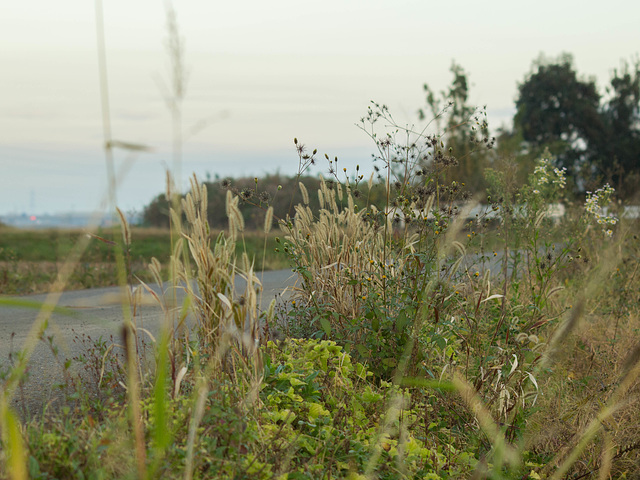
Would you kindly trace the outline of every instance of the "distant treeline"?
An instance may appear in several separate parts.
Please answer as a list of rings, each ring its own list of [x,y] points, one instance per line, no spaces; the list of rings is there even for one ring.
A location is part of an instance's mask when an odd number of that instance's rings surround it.
[[[241,197],[240,208],[245,220],[246,230],[263,230],[266,210],[271,205],[274,209],[274,224],[288,215],[293,216],[295,206],[304,202],[298,182],[305,184],[309,197],[309,206],[315,212],[319,207],[319,199],[317,193],[320,187],[320,178],[309,176],[300,177],[271,174],[261,178],[249,177],[202,182],[207,187],[208,199],[208,221],[212,229],[222,229],[227,227],[228,221],[225,209],[227,189]],[[143,224],[147,226],[169,227],[169,213],[170,205],[165,194],[160,194],[145,208],[143,215]],[[356,204],[362,207],[373,204],[381,208],[385,203],[383,187],[376,182],[370,192],[366,181],[352,186]],[[327,179],[325,179],[331,189],[337,182]]]

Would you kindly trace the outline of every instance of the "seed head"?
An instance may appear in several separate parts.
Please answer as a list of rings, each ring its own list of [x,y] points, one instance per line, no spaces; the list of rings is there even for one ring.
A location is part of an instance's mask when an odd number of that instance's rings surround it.
[[[241,200],[247,201],[252,198],[254,191],[248,188],[246,188],[241,191],[240,196],[243,199]]]

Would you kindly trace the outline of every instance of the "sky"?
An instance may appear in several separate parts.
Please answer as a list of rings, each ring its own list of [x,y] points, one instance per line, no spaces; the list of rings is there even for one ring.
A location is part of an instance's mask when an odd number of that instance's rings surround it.
[[[184,134],[181,185],[185,187],[192,172],[202,179],[232,176],[258,176],[268,173],[296,174],[298,162],[292,139],[297,138],[310,149],[338,158],[342,166],[370,171],[374,144],[356,125],[372,101],[387,104],[399,124],[418,124],[417,110],[425,105],[422,86],[425,82],[435,91],[445,90],[451,81],[450,66],[454,60],[467,71],[471,85],[470,104],[486,107],[492,129],[511,122],[518,83],[523,81],[539,54],[550,56],[571,52],[578,73],[594,79],[602,91],[621,60],[634,58],[640,51],[640,2],[610,0],[606,4],[571,0],[534,2],[494,1],[369,0],[263,1],[174,0],[173,7],[185,47],[186,93],[182,108]],[[27,2],[2,2],[0,17],[0,214],[34,214],[93,211],[103,206],[107,184],[97,48],[95,3],[87,0],[31,0]],[[171,72],[166,46],[168,37],[166,4],[157,0],[104,0],[103,10],[111,128],[113,139],[150,146],[150,151],[135,154],[117,149],[114,157],[118,173],[117,203],[124,211],[139,211],[165,189],[165,171],[172,166],[171,116],[165,100]],[[311,173],[323,173],[327,165],[321,162]]]

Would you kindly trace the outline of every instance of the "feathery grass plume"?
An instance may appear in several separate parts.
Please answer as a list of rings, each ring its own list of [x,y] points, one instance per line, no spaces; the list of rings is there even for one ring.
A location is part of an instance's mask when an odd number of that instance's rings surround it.
[[[232,215],[235,217],[236,227],[239,232],[244,232],[245,228],[244,218],[241,213],[239,208],[236,204],[235,207],[232,212]]]
[[[286,240],[301,247],[297,262],[310,274],[305,281],[310,292],[315,292],[314,298],[319,304],[330,302],[336,312],[348,318],[356,318],[361,314],[363,289],[362,285],[349,285],[352,279],[365,274],[370,268],[369,257],[383,258],[383,241],[377,233],[375,225],[363,220],[364,210],[356,213],[353,208],[348,207],[340,212],[335,202],[336,188],[329,190],[325,181],[321,181],[321,191],[325,201],[325,208],[320,210],[316,219],[308,206],[298,205],[295,209],[296,213],[293,228],[289,228],[285,223],[281,225]],[[343,328],[336,326],[338,332]]]
[[[196,216],[194,204],[194,200],[191,194],[192,193],[188,193],[185,198],[183,198],[181,202],[182,206],[182,209],[186,216],[188,221],[191,223],[195,223]]]
[[[227,190],[225,203],[226,213],[227,217],[231,217],[231,210],[234,199],[233,194],[231,190]]]
[[[204,183],[201,187],[200,192],[200,214],[201,218],[206,219],[207,217],[206,212],[207,214],[208,198],[208,192],[207,188],[205,184]]]
[[[271,231],[273,223],[273,206],[269,206],[265,214],[264,229],[264,233],[267,234]]]
[[[302,196],[304,204],[307,205],[309,204],[309,197],[308,192],[303,182],[299,182],[299,186]]]
[[[235,215],[232,215],[228,217],[228,224],[229,234],[230,238],[234,240],[234,242],[237,238],[238,232],[238,226],[237,224]]]
[[[249,271],[251,267],[251,263],[247,254],[244,250],[241,255],[241,260],[242,270],[246,272],[248,272]]]
[[[180,216],[177,211],[173,208],[170,208],[170,218],[172,222],[172,226],[173,224],[179,232],[179,230],[181,226],[181,221]]]
[[[206,227],[206,210],[200,209],[196,211],[195,222],[189,222],[183,236],[188,241],[190,251],[196,266],[197,289],[187,282],[187,292],[193,303],[201,338],[205,341],[203,349],[211,354],[216,364],[222,368],[221,374],[226,371],[243,382],[241,390],[247,393],[247,398],[255,399],[259,384],[261,359],[256,350],[259,340],[259,334],[257,304],[257,294],[261,287],[248,256],[245,251],[237,262],[235,252],[235,244],[233,237],[227,238],[221,232],[211,250]],[[238,206],[239,197],[227,194],[227,209],[232,226],[243,220]],[[234,286],[234,279],[237,273],[247,282],[244,292],[238,299]],[[243,375],[245,370],[252,373],[246,379]],[[182,272],[182,278],[186,278],[186,273]],[[198,184],[192,188],[199,188]]]
[[[336,200],[337,198],[337,193],[336,188],[334,183],[334,187],[330,190],[326,188],[324,193],[325,201],[326,207],[325,205],[325,210],[334,213],[338,213],[338,208]]]
[[[323,176],[321,175],[319,175],[320,184],[320,188],[319,189],[323,196],[325,199],[328,194],[329,189],[325,180]]]
[[[320,209],[324,209],[325,207],[324,197],[323,190],[319,188],[318,193],[319,205]]]
[[[355,207],[353,196],[350,189],[348,189],[347,194],[348,207],[350,210],[354,210],[354,205]]]
[[[234,213],[234,201],[237,202],[237,197],[234,199],[233,193],[227,189],[225,206],[228,219],[229,223],[229,233],[230,237],[234,240],[236,239],[239,228],[236,215]]]
[[[239,197],[233,194],[231,191],[227,191],[226,204],[226,211],[229,218],[230,223],[230,232],[243,232],[245,226],[244,219],[238,206],[239,202]],[[231,228],[232,221],[233,223],[233,228]],[[233,235],[235,239],[235,235]]]
[[[195,173],[189,178],[190,186],[190,191],[189,193],[193,196],[193,200],[194,204],[198,204],[201,200],[201,191],[199,183],[196,178]]]

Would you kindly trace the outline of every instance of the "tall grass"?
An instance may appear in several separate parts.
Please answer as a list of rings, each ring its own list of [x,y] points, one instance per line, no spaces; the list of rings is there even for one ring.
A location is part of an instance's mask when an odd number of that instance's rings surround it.
[[[553,478],[634,475],[638,451],[636,423],[639,363],[633,332],[638,330],[637,301],[637,225],[620,223],[610,239],[578,212],[556,226],[544,218],[545,203],[529,203],[529,211],[515,208],[527,190],[502,191],[503,201],[495,206],[506,219],[500,225],[466,224],[454,212],[455,185],[435,179],[444,172],[427,164],[418,175],[396,189],[391,168],[380,184],[389,191],[389,206],[402,205],[405,222],[402,226],[386,211],[355,206],[353,180],[321,182],[319,211],[312,211],[304,202],[295,208],[296,216],[279,222],[283,234],[278,247],[301,277],[298,293],[287,305],[259,311],[260,280],[247,256],[236,248],[243,231],[237,195],[227,192],[228,232],[213,235],[207,223],[206,188],[194,177],[180,208],[185,214],[169,265],[187,300],[176,304],[170,290],[156,297],[164,312],[162,334],[150,344],[151,364],[141,357],[143,328],[131,314],[135,296],[126,310],[122,346],[126,361],[122,366],[127,393],[106,412],[90,402],[75,416],[60,422],[53,412],[45,423],[33,421],[20,425],[6,402],[3,418],[4,476],[74,476],[95,473],[97,477],[248,477],[252,478],[362,476],[369,478],[455,477],[502,478]],[[509,243],[516,235],[524,239],[521,248],[503,255],[501,264],[474,254],[484,241]],[[10,372],[4,391],[8,401],[11,386],[23,373],[26,360]],[[558,231],[582,231],[582,241],[557,242]],[[154,259],[150,276],[162,284],[161,263]],[[247,288],[239,293],[233,288],[235,276],[243,276]],[[123,221],[122,246],[126,250],[129,226]],[[278,328],[290,337],[272,342]],[[183,260],[185,242],[191,261]],[[266,209],[265,237],[270,225]]]
[[[310,192],[300,183],[301,203],[293,206],[293,214],[277,221],[281,232],[277,248],[300,278],[295,296],[261,311],[261,280],[247,251],[240,202],[247,201],[229,189],[226,194],[227,230],[213,233],[207,220],[207,189],[193,176],[188,194],[179,196],[168,173],[172,242],[168,258],[151,260],[148,277],[163,288],[159,293],[147,283],[140,284],[162,307],[161,330],[156,339],[138,319],[138,295],[130,290],[132,231],[116,205],[121,228],[117,258],[119,283],[123,291],[122,336],[94,357],[92,368],[100,377],[96,383],[112,400],[107,408],[101,403],[105,396],[87,397],[72,411],[50,412],[43,418],[20,422],[9,403],[26,373],[35,343],[47,333],[51,313],[88,244],[88,236],[78,239],[13,366],[2,373],[0,412],[2,478],[602,478],[639,476],[640,438],[637,427],[640,362],[638,340],[638,224],[607,218],[605,230],[597,214],[610,197],[577,205],[559,225],[547,218],[548,206],[563,195],[563,172],[550,169],[551,159],[542,159],[526,185],[515,185],[507,167],[487,172],[488,199],[500,222],[480,217],[469,223],[461,212],[471,207],[464,180],[449,178],[456,152],[444,151],[442,137],[398,125],[386,107],[373,105],[361,126],[374,142],[378,177],[370,176],[366,189],[383,188],[385,207],[361,206],[364,176],[359,167],[349,175],[329,160],[330,177],[321,179],[319,192]],[[264,215],[263,257],[273,221],[273,210],[267,201],[259,203]],[[71,399],[81,397],[88,379],[70,375]],[[182,84],[175,84],[174,122],[179,131]],[[296,140],[300,176],[312,158]],[[310,195],[319,197],[319,209],[310,208]],[[174,16],[170,11],[172,35],[178,36]],[[242,277],[244,288],[237,290],[235,278]],[[173,55],[183,54],[174,41]],[[103,378],[117,379],[108,388]]]

